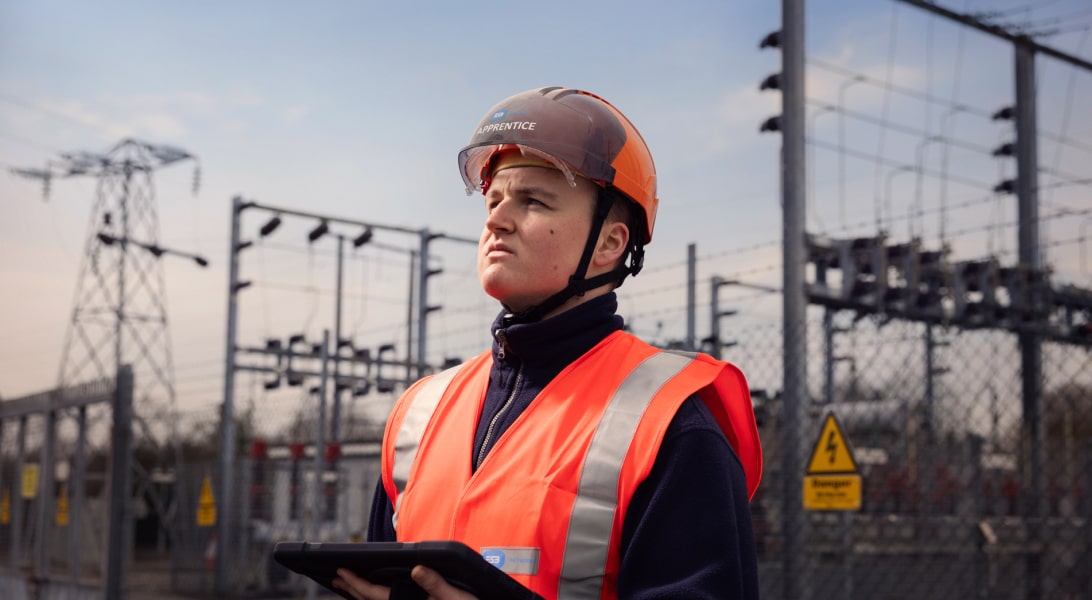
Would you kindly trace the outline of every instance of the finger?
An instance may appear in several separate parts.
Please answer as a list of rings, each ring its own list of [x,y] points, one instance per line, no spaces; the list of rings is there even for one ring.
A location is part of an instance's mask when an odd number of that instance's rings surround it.
[[[411,572],[411,577],[418,585],[428,593],[431,600],[476,600],[474,596],[464,590],[455,587],[449,583],[438,572],[418,564]]]
[[[375,584],[357,576],[351,571],[347,569],[338,569],[336,578],[332,580],[332,585],[336,588],[347,592],[357,600],[389,600],[390,590],[388,587]]]

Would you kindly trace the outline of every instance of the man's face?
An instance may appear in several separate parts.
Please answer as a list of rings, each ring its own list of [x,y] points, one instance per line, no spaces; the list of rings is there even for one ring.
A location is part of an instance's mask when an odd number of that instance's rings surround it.
[[[529,166],[508,168],[495,173],[485,199],[487,216],[479,244],[478,271],[483,289],[491,296],[517,312],[533,307],[567,286],[569,278],[577,268],[590,229],[596,190],[594,184],[578,177],[576,187],[571,186],[561,172],[553,169]]]

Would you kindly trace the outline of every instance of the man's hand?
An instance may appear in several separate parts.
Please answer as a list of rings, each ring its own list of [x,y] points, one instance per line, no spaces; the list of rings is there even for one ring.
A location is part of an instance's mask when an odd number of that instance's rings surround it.
[[[332,582],[333,587],[344,591],[348,593],[357,600],[388,600],[390,595],[390,587],[373,584],[357,576],[348,569],[338,569],[336,578]]]
[[[428,593],[430,600],[477,600],[475,596],[450,584],[437,572],[421,565],[416,565],[411,572],[411,576],[416,583]]]
[[[476,600],[475,596],[450,584],[438,572],[418,564],[411,572],[411,576],[416,583],[429,594],[429,600]],[[337,588],[347,592],[357,600],[389,600],[390,594],[390,587],[373,584],[357,576],[347,569],[337,569],[338,577],[333,580],[332,585]]]

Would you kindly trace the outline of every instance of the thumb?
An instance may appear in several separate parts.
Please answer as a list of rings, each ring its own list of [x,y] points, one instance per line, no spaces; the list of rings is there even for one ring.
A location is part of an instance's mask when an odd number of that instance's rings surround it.
[[[435,600],[452,600],[473,599],[474,597],[468,593],[455,587],[446,581],[442,575],[436,571],[420,565],[416,565],[411,572],[411,578]]]

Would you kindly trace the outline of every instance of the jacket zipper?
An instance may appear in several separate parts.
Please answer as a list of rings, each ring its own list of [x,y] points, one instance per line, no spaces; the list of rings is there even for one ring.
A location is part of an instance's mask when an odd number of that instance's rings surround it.
[[[502,406],[495,414],[488,425],[486,433],[478,453],[473,467],[477,470],[484,458],[496,425],[499,419],[513,403],[517,390],[522,378],[522,373],[523,367],[521,363],[510,392],[505,402]],[[505,359],[506,334],[503,328],[496,331],[496,338],[499,343],[498,358]]]
[[[507,343],[506,336],[506,331],[504,328],[500,328],[495,331],[495,338],[498,343],[498,358],[502,360],[506,359],[506,347]]]

